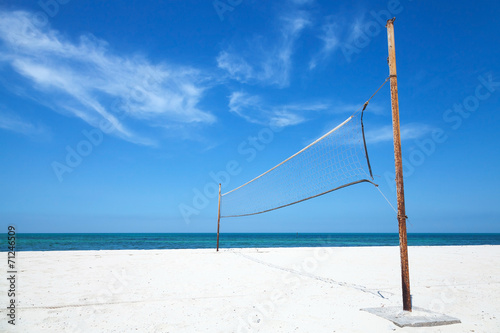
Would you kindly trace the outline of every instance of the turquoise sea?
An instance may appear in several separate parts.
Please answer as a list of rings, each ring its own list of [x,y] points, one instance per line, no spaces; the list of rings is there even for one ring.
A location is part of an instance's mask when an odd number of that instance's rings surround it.
[[[94,233],[82,234],[74,233],[70,234],[56,233],[18,233],[16,237],[16,251],[54,251],[77,250],[111,250],[134,249],[185,249],[216,248],[216,234],[212,233],[112,233],[102,234]],[[372,233],[368,234],[358,233],[298,233],[225,233],[220,235],[220,248],[253,248],[276,247],[317,247],[324,246],[341,247],[364,246],[397,246],[399,241],[398,234],[386,233]],[[483,245],[500,245],[500,234],[429,234],[419,233],[408,235],[408,245],[413,246]],[[0,243],[0,251],[7,251],[7,237],[2,237]]]

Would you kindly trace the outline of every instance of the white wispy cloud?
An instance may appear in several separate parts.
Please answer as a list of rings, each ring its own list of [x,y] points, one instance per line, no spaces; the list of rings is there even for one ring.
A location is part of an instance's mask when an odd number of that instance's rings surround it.
[[[431,132],[434,128],[428,125],[419,123],[409,123],[411,124],[402,125],[400,131],[402,140],[408,140],[421,138]],[[391,143],[393,140],[393,130],[391,125],[387,125],[373,130],[368,130],[366,133],[366,138],[367,142],[372,143],[377,143],[390,141]]]
[[[318,111],[327,109],[328,105],[320,103],[300,103],[279,105],[269,106],[260,96],[250,95],[244,92],[235,92],[231,94],[229,101],[229,107],[230,111],[240,116],[249,122],[266,126],[283,127],[300,124],[308,119],[302,114],[312,111]]]
[[[114,125],[114,134],[129,141],[141,144],[155,144],[153,140],[133,130],[134,121],[149,126],[167,126],[172,123],[182,124],[197,123],[212,123],[216,118],[210,113],[200,109],[198,105],[206,89],[206,81],[210,79],[207,75],[193,68],[164,63],[155,64],[140,56],[114,54],[106,42],[89,35],[80,37],[78,42],[72,42],[50,27],[37,27],[31,20],[30,13],[22,11],[0,11],[0,61],[11,65],[17,73],[33,82],[35,89],[43,93],[44,104],[57,111],[78,117],[93,126],[97,126],[103,119],[108,121]]]
[[[46,127],[40,124],[35,124],[20,117],[20,116],[9,113],[6,113],[0,106],[0,129],[22,134],[28,136],[35,137],[48,134],[48,131]]]
[[[322,42],[322,46],[319,52],[316,53],[312,58],[309,64],[309,69],[315,69],[319,62],[324,62],[339,48],[340,44],[339,30],[340,30],[339,26],[332,17],[328,17],[326,22],[321,28],[321,32],[318,37]]]
[[[279,19],[280,26],[277,36],[270,37],[254,36],[247,42],[248,47],[242,49],[231,46],[220,52],[217,58],[218,67],[226,71],[230,78],[245,83],[257,83],[265,85],[273,85],[280,88],[287,87],[290,82],[290,73],[292,69],[292,57],[297,39],[301,36],[302,31],[311,23],[307,12],[300,10],[294,10]],[[296,4],[301,5],[309,1],[300,1]]]
[[[349,28],[348,34],[346,42],[348,43],[352,43],[357,40],[362,36],[364,35],[364,34],[363,30],[366,24],[366,20],[365,20],[364,16],[362,17],[358,17],[354,19],[352,24]]]
[[[327,16],[319,31],[317,38],[321,40],[321,47],[311,58],[308,69],[313,70],[319,65],[328,62],[333,55],[337,52],[342,52],[346,60],[350,62],[353,56],[370,43],[371,39],[366,33],[369,29],[374,27],[378,30],[369,32],[372,34],[381,32],[383,27],[379,23],[373,20],[371,22],[366,15],[359,13],[351,18],[346,18],[346,16],[335,15]]]

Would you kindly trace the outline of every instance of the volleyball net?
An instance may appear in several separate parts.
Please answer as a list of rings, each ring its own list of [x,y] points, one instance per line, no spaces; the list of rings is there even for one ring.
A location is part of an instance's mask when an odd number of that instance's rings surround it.
[[[358,112],[348,118],[343,122],[307,146],[259,176],[236,188],[221,195],[220,218],[247,216],[259,214],[282,208],[320,196],[345,187],[365,182],[374,184],[364,136],[364,129],[362,120],[363,112]],[[368,101],[364,106],[363,111],[367,107]]]

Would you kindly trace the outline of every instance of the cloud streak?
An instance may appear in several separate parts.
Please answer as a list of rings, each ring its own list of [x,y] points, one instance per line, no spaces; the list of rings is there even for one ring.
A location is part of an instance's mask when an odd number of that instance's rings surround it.
[[[8,114],[3,111],[0,114],[0,129],[1,129],[33,137],[38,136],[49,134],[47,130],[44,126],[32,123],[23,119],[19,116]]]
[[[425,124],[415,123],[404,125],[401,126],[401,140],[409,140],[421,138],[431,132],[434,129],[430,126]],[[373,130],[367,131],[366,136],[367,142],[374,144],[384,142],[393,142],[393,131],[392,126],[388,125]]]
[[[90,35],[80,37],[78,42],[73,42],[49,27],[39,28],[32,21],[29,13],[22,11],[8,12],[2,11],[0,15],[0,61],[9,64],[18,74],[32,82],[36,91],[42,93],[44,104],[57,111],[78,117],[93,126],[97,126],[103,120],[113,124],[115,135],[132,142],[147,145],[154,144],[154,141],[134,131],[134,125],[138,123],[152,127],[160,127],[172,124],[213,123],[216,119],[214,115],[199,108],[198,104],[204,95],[210,76],[190,67],[169,65],[165,63],[155,64],[140,56],[112,54],[107,43]]]
[[[217,58],[217,64],[219,68],[227,72],[228,76],[233,79],[243,83],[269,85],[284,88],[290,85],[290,74],[292,67],[292,57],[296,42],[305,28],[311,24],[307,11],[295,10],[286,15],[282,16],[279,20],[279,32],[275,38],[265,38],[258,36],[253,36],[248,43],[249,47],[245,48],[241,51],[236,51],[235,47],[231,46],[220,52]],[[305,2],[299,1],[299,5]]]
[[[326,61],[330,56],[334,52],[339,48],[340,44],[339,35],[338,37],[339,28],[338,24],[329,16],[326,23],[321,27],[322,32],[318,37],[322,42],[322,46],[319,52],[314,55],[311,60],[309,64],[309,69],[314,69],[318,64]]]
[[[349,20],[338,15],[326,17],[317,36],[321,41],[321,48],[311,58],[308,69],[313,70],[319,65],[327,63],[336,52],[341,51],[346,61],[350,62],[354,54],[358,53],[361,49],[370,43],[370,40],[366,33],[373,21],[368,21],[365,15],[359,15]]]
[[[284,127],[300,124],[308,119],[302,114],[313,111],[319,111],[327,109],[328,105],[320,103],[300,104],[288,104],[272,106],[267,105],[265,101],[259,96],[252,95],[242,92],[233,92],[229,99],[229,110],[251,123],[267,126]]]

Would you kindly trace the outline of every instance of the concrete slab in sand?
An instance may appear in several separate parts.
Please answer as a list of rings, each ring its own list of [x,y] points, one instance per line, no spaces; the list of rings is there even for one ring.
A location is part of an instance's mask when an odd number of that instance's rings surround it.
[[[459,319],[442,314],[436,313],[420,308],[414,307],[412,312],[402,310],[402,307],[382,307],[378,308],[370,308],[362,309],[360,310],[365,311],[381,317],[391,321],[396,325],[400,327],[425,327],[447,325],[461,323]]]

